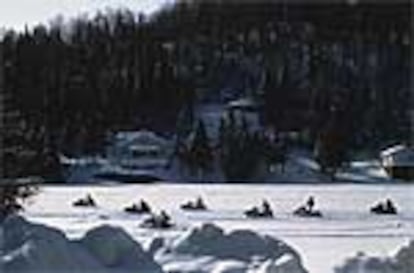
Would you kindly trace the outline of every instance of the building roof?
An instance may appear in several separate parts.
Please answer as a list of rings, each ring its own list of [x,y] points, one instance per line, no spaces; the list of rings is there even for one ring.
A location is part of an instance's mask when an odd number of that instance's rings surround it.
[[[150,145],[154,144],[163,145],[169,144],[168,143],[167,139],[164,138],[151,131],[147,130],[142,130],[138,131],[129,131],[117,132],[115,135],[115,142],[120,143],[118,142],[127,143],[132,143],[145,145],[146,144]]]
[[[397,145],[392,147],[388,148],[381,152],[381,157],[383,161],[383,164],[387,166],[406,166],[404,167],[410,166],[414,167],[414,148],[412,147],[408,147],[404,145]]]
[[[255,100],[251,98],[245,97],[246,98],[242,98],[235,100],[234,100],[228,103],[228,107],[231,108],[247,108],[251,109],[259,107]]]
[[[400,144],[398,145],[392,146],[385,149],[386,150],[381,151],[381,157],[385,157],[390,156],[394,154],[398,153],[408,148],[404,145]]]

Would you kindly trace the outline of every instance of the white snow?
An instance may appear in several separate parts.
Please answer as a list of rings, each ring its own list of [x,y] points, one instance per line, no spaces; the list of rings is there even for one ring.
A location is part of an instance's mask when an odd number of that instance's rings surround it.
[[[264,236],[248,230],[238,230],[227,233],[222,229],[212,224],[204,224],[200,227],[195,227],[163,247],[156,254],[156,260],[163,264],[166,271],[189,272],[236,272],[245,273],[250,272],[265,273],[278,272],[287,268],[291,269],[290,273],[304,273],[306,272],[297,253],[291,248],[284,243],[269,236]]]
[[[120,271],[125,271],[129,272],[138,270],[142,272],[161,272],[161,271],[152,259],[152,256],[145,252],[137,242],[120,228],[115,228],[110,226],[104,225],[87,232],[85,236],[79,242],[89,251],[94,254],[94,256],[103,266],[111,268],[111,270],[117,269]]]
[[[260,266],[260,267],[257,271],[257,273],[284,273],[301,272],[304,270],[303,269],[297,258],[294,255],[290,254],[285,254],[278,259],[276,261],[268,260]]]
[[[332,273],[334,266],[360,251],[364,251],[367,255],[388,256],[399,247],[414,238],[414,208],[411,203],[414,193],[414,184],[384,184],[260,184],[176,184],[49,186],[41,188],[41,192],[28,203],[24,216],[32,221],[60,228],[69,238],[81,238],[89,230],[102,225],[120,226],[133,238],[144,245],[152,253],[156,253],[170,242],[175,242],[192,227],[209,222],[222,228],[225,235],[235,230],[249,230],[268,235],[282,240],[299,252],[305,267],[312,273]],[[164,209],[171,215],[177,227],[165,231],[145,229],[138,227],[145,216],[125,214],[121,209],[142,198],[146,199],[155,212]],[[316,197],[316,206],[325,216],[320,219],[308,219],[292,216],[293,209],[304,202],[309,195]],[[275,219],[247,219],[243,214],[244,210],[260,203],[262,199],[268,199],[275,214]],[[379,216],[370,214],[368,210],[370,206],[388,197],[393,199],[400,215]],[[190,212],[180,210],[179,205],[198,196],[202,196],[210,210],[205,212]],[[74,200],[82,197],[89,192],[97,202],[98,208],[75,208],[70,205]],[[198,256],[192,256],[195,268],[199,264],[211,264],[209,258]],[[174,264],[169,262],[170,267],[190,266],[180,253],[181,260]],[[221,262],[231,262],[236,259],[231,258]]]
[[[151,254],[147,252],[131,237],[120,228],[104,225],[90,230],[79,240],[69,240],[59,230],[42,225],[30,223],[20,216],[13,216],[6,219],[2,226],[5,238],[2,248],[3,252],[0,257],[0,267],[6,272],[14,273],[61,272],[90,273],[88,272],[119,273],[139,272],[144,273],[163,273],[160,265],[155,262]],[[155,256],[166,272],[189,273],[200,272],[237,273],[306,273],[297,253],[285,244],[268,236],[263,236],[250,231],[234,231],[226,235],[223,230],[211,224],[206,224],[198,228],[194,228],[167,244],[160,244]]]
[[[338,266],[335,271],[335,273],[414,273],[414,240],[409,245],[402,248],[392,257],[372,257],[368,256],[363,253],[360,253],[356,256],[345,261],[344,265]]]
[[[292,151],[289,155],[283,172],[278,167],[266,177],[266,182],[272,182],[279,183],[283,182],[296,183],[313,183],[330,182],[331,178],[324,174],[320,173],[318,164],[315,159],[312,158],[312,155],[303,151]],[[339,169],[335,176],[337,181],[341,181],[365,183],[371,183],[376,182],[391,183],[396,181],[389,178],[386,172],[381,165],[379,159],[369,159],[371,160],[355,161],[350,162],[348,166]]]
[[[218,263],[211,272],[212,273],[242,273],[246,271],[247,270],[246,265],[245,263],[238,261],[225,261]]]
[[[58,229],[39,224],[34,224],[19,216],[7,217],[1,226],[3,237],[0,265],[4,273],[44,273],[65,272],[88,273],[94,272],[109,273],[125,273],[130,272],[153,273],[161,273],[162,271],[159,265],[154,262],[152,257],[143,250],[140,245],[122,230],[108,226],[89,231],[86,236],[79,241],[70,240]]]

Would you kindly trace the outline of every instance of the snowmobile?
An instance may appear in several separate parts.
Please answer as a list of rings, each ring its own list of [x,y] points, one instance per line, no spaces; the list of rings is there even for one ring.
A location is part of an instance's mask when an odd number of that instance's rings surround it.
[[[140,227],[146,228],[157,229],[166,229],[170,228],[174,226],[172,222],[171,224],[171,219],[169,215],[168,215],[163,211],[159,214],[161,215],[154,215],[154,214],[150,217],[146,219],[141,223]]]
[[[376,214],[394,215],[397,214],[397,210],[395,206],[391,200],[387,199],[384,203],[382,202],[381,202],[374,206],[370,208],[370,212]]]
[[[267,201],[263,201],[262,205],[262,209],[260,209],[257,207],[256,206],[250,209],[245,211],[244,214],[246,217],[253,218],[272,218],[273,216],[273,212],[270,207],[269,203]]]
[[[207,207],[204,202],[201,198],[199,198],[194,202],[190,201],[186,203],[181,205],[181,209],[186,210],[204,211],[207,210]]]
[[[321,217],[323,216],[321,212],[317,210],[311,210],[307,208],[304,206],[300,206],[300,207],[296,209],[293,213],[294,215],[302,217]]]
[[[319,210],[314,210],[315,202],[315,200],[313,196],[310,196],[306,202],[305,205],[303,205],[294,210],[293,213],[295,216],[304,217],[320,217],[324,216],[322,214]]]
[[[142,214],[151,213],[151,209],[149,205],[143,200],[141,200],[139,205],[135,204],[135,203],[128,207],[126,207],[124,208],[124,212],[138,214]]]
[[[82,207],[96,207],[96,203],[89,193],[85,198],[82,198],[74,202],[73,201],[73,206]]]

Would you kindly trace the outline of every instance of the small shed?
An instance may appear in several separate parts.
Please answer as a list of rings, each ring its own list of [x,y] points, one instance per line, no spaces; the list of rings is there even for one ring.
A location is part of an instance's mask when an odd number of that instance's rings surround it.
[[[390,177],[404,180],[409,181],[414,181],[414,147],[403,145],[397,145],[386,149],[381,152],[380,156],[382,165]]]

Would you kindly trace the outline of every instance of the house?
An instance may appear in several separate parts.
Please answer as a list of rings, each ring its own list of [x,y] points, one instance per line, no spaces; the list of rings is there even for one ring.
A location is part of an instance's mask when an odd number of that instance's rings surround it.
[[[171,178],[168,170],[168,165],[173,152],[173,142],[151,131],[145,130],[129,131],[118,132],[110,137],[108,146],[104,157],[100,158],[92,157],[85,157],[73,159],[61,156],[61,162],[66,168],[66,182],[72,182],[114,181],[123,182],[148,182],[160,180],[168,180]]]
[[[107,151],[107,158],[110,164],[119,164],[121,167],[133,169],[140,168],[164,168],[167,164],[171,151],[171,142],[161,136],[158,135],[151,131],[143,130],[138,131],[120,132],[115,134],[112,140],[112,145],[109,145]]]
[[[247,122],[248,127],[251,132],[255,132],[263,130],[262,117],[260,113],[260,110],[262,106],[258,101],[253,98],[249,97],[243,97],[236,100],[230,101],[227,105],[227,112],[232,113],[235,118],[240,121],[243,119]]]
[[[410,146],[402,145],[397,145],[386,149],[380,153],[381,163],[383,167],[386,171],[390,177],[400,179],[407,181],[414,181],[414,147]]]

